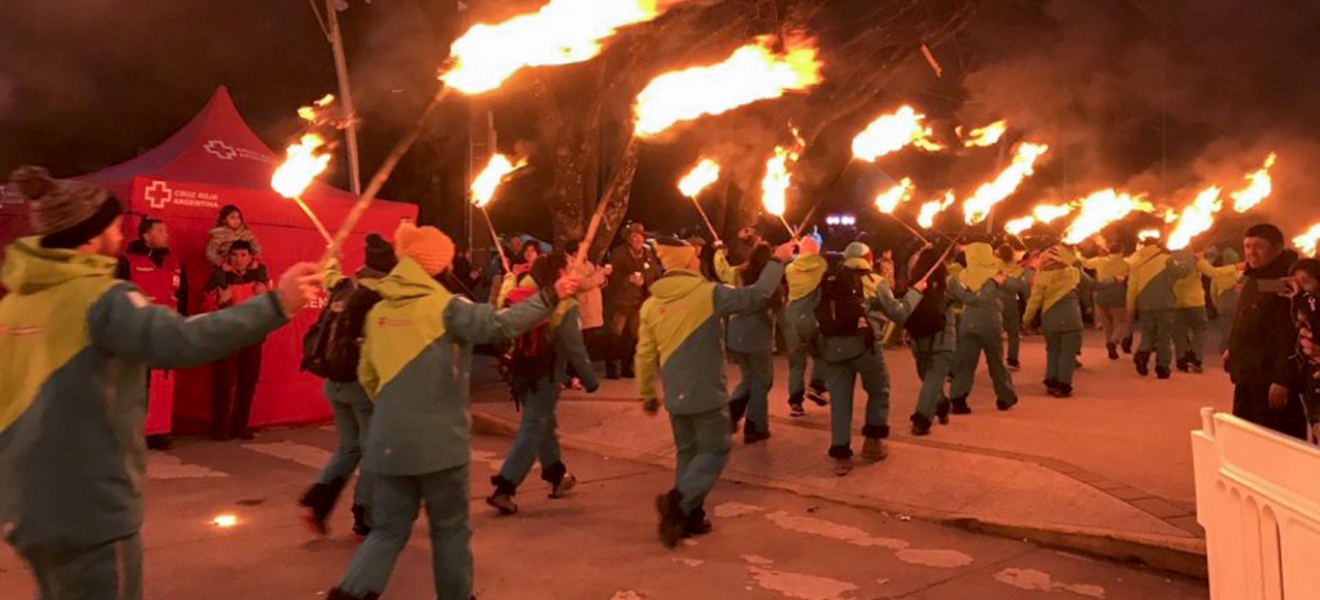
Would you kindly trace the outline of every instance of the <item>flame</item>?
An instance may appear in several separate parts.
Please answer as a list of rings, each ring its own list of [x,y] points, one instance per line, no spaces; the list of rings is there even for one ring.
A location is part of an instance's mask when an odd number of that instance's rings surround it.
[[[1065,231],[1064,242],[1068,244],[1078,244],[1115,222],[1134,212],[1154,212],[1154,206],[1140,197],[1118,192],[1113,189],[1105,189],[1091,194],[1077,201],[1079,208],[1079,214]]]
[[[694,199],[705,189],[719,179],[720,173],[720,165],[712,159],[703,159],[685,176],[678,182],[678,188],[683,195]]]
[[[1183,250],[1188,246],[1193,238],[1208,230],[1213,224],[1215,215],[1223,208],[1220,187],[1212,186],[1200,192],[1194,201],[1183,210],[1175,227],[1168,239],[1167,247],[1171,250]]]
[[[917,222],[922,228],[929,229],[934,225],[935,217],[954,203],[955,199],[953,192],[949,189],[946,193],[944,198],[930,201],[925,203],[920,207]]]
[[[906,177],[891,188],[879,194],[875,199],[875,206],[882,212],[888,214],[892,214],[899,204],[910,199],[915,188],[913,181]]]
[[[902,106],[895,113],[883,115],[876,119],[862,132],[855,137],[852,144],[853,153],[856,158],[870,162],[910,145],[914,145],[924,150],[932,152],[942,150],[943,146],[931,141],[932,132],[930,128],[921,124],[926,115],[918,113],[909,106]]]
[[[1175,210],[1171,208],[1165,207],[1163,215],[1163,219],[1166,224],[1172,224],[1176,222],[1179,217],[1179,213]]]
[[[487,165],[483,170],[473,181],[471,185],[472,201],[478,208],[483,208],[489,204],[499,186],[504,182],[504,178],[524,165],[526,161],[520,161],[515,164],[505,155],[496,152],[491,158]]]
[[[1162,232],[1158,229],[1146,229],[1139,232],[1137,238],[1142,241],[1149,240],[1159,240],[1162,236]]]
[[[790,40],[784,52],[777,55],[770,47],[771,37],[761,37],[757,42],[737,49],[724,61],[713,65],[692,67],[659,75],[648,84],[637,97],[636,114],[636,134],[643,136],[653,136],[679,122],[692,120],[707,115],[717,115],[757,101],[779,98],[788,92],[809,89],[821,81],[821,67],[813,39]]]
[[[1230,194],[1234,201],[1234,210],[1239,213],[1243,213],[1257,206],[1272,193],[1272,180],[1269,171],[1274,164],[1277,157],[1275,153],[1271,153],[1267,157],[1261,169],[1246,176],[1249,183],[1244,189]]]
[[[286,151],[286,161],[277,168],[271,178],[271,187],[283,197],[292,199],[300,196],[317,176],[326,170],[332,155],[324,152],[327,141],[321,136],[312,132],[302,135],[299,142],[289,146]]]
[[[1035,224],[1036,220],[1033,216],[1026,216],[1008,221],[1004,226],[1005,231],[1011,235],[1018,236],[1030,228]]]
[[[299,118],[310,123],[317,124],[325,120],[324,116],[325,110],[335,102],[336,98],[334,94],[329,94],[316,101],[312,105],[300,107],[297,112]]]
[[[1007,130],[1007,120],[1001,120],[981,128],[971,130],[964,139],[964,147],[987,147],[997,144]]]
[[[974,225],[986,219],[993,207],[1013,193],[1027,177],[1034,173],[1034,165],[1038,158],[1048,150],[1048,146],[1043,144],[1023,143],[1017,147],[1012,163],[993,180],[980,186],[973,195],[964,202],[963,209],[967,225]]]
[[[230,528],[236,526],[238,522],[236,515],[230,514],[221,514],[214,517],[211,522],[214,526],[221,528]]]
[[[791,175],[789,171],[789,163],[796,160],[798,156],[797,151],[780,146],[775,148],[775,155],[766,162],[766,173],[762,181],[762,201],[764,209],[767,213],[782,217],[786,209],[786,201],[787,191],[791,185]]]
[[[1057,220],[1072,213],[1074,209],[1069,205],[1039,204],[1033,210],[1032,215],[1036,221],[1047,224]]]
[[[1293,245],[1304,254],[1310,257],[1316,257],[1317,243],[1320,243],[1320,224],[1314,224],[1306,232],[1298,236],[1293,239]]]
[[[652,20],[659,15],[655,0],[551,0],[536,12],[520,15],[498,24],[476,24],[451,45],[452,65],[439,77],[448,86],[469,95],[482,93],[495,89],[516,72],[527,67],[564,65],[588,61],[602,51],[602,42],[623,27]]]

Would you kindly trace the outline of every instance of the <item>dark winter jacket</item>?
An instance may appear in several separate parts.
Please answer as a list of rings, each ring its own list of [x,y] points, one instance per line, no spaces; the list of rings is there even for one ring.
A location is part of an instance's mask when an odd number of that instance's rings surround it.
[[[1291,317],[1290,300],[1273,291],[1261,289],[1262,285],[1278,289],[1284,284],[1280,280],[1288,275],[1290,267],[1299,257],[1294,251],[1285,250],[1280,256],[1260,269],[1248,269],[1245,273],[1245,282],[1228,342],[1229,358],[1227,368],[1235,384],[1266,382],[1294,387],[1296,370],[1289,358],[1295,343],[1296,334]]]
[[[621,244],[610,253],[609,264],[613,267],[606,292],[607,301],[611,310],[638,310],[647,297],[650,287],[661,275],[661,266],[649,246],[643,246],[641,253],[634,253],[628,244]],[[644,282],[641,286],[635,285],[630,279],[634,273],[641,273]]]

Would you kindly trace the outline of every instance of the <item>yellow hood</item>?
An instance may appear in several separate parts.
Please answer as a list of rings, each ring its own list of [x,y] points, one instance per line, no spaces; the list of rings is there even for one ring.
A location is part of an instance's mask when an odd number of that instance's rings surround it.
[[[1003,264],[994,254],[993,248],[988,244],[979,242],[966,246],[964,250],[967,262],[966,268],[962,270],[959,276],[961,282],[965,287],[974,292],[979,291],[985,283],[1003,270]]]

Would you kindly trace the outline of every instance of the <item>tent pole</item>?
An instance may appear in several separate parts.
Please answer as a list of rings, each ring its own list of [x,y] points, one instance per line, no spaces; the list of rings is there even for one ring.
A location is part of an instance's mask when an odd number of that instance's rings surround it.
[[[332,47],[340,94],[346,122],[346,137],[350,171],[350,183],[352,192],[356,195],[361,195],[361,180],[357,134],[357,119],[354,107],[342,36],[334,0],[326,0],[326,7],[328,26],[328,36]]]

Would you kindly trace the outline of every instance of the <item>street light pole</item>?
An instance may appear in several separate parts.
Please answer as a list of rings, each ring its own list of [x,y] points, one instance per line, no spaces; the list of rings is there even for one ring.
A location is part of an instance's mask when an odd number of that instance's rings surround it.
[[[357,121],[353,103],[349,76],[336,7],[336,0],[325,0],[327,27],[327,36],[332,47],[339,87],[339,95],[347,122],[346,131],[347,148],[349,160],[351,189],[354,194],[361,194],[361,182],[357,134]]]

